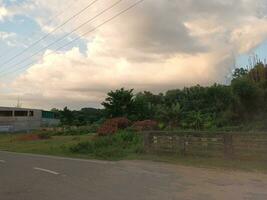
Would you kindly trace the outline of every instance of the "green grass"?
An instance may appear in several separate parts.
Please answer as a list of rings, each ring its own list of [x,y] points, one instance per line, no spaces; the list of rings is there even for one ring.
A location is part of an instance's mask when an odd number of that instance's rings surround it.
[[[267,173],[267,162],[265,161],[227,160],[222,158],[211,157],[189,156],[183,157],[185,156],[174,154],[166,154],[160,153],[147,154],[143,152],[141,136],[124,133],[121,133],[115,136],[96,138],[91,134],[90,135],[72,136],[53,136],[51,139],[34,141],[18,141],[17,138],[20,135],[0,135],[0,150],[15,152],[28,153],[47,155],[63,156],[66,157],[91,159],[112,160],[146,160],[176,164],[188,166],[234,170],[257,171]]]
[[[65,156],[72,156],[71,154],[68,150],[69,146],[71,146],[77,144],[82,141],[86,141],[90,140],[92,136],[53,136],[51,139],[34,141],[19,141],[16,139],[18,135],[0,135],[0,150],[15,152],[31,153],[38,154],[50,155]]]
[[[83,141],[70,147],[70,151],[73,153],[83,154],[90,155],[93,157],[101,159],[110,160],[119,160],[127,158],[130,155],[137,155],[141,153],[143,153],[143,137],[140,135],[133,132],[120,132],[116,134],[111,136],[101,137],[97,137],[93,140]]]

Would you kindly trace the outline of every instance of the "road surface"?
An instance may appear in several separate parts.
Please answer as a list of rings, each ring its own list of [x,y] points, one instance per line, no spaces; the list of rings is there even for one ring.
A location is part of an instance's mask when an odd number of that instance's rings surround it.
[[[58,157],[40,156],[35,155],[0,152],[0,199],[5,200],[115,200],[218,200],[232,199],[237,200],[241,199],[250,200],[267,200],[267,176],[262,174],[255,173],[229,172],[171,165],[161,163],[142,161],[132,161],[110,162],[62,158]]]

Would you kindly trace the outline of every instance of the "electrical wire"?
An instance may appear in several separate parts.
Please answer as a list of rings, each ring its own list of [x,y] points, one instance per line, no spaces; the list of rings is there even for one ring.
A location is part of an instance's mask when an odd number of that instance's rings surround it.
[[[55,32],[61,28],[69,22],[78,16],[82,13],[84,12],[92,6],[97,2],[100,0],[93,0],[92,2],[75,14],[73,15],[61,24],[45,35],[36,41],[34,42],[29,46],[25,49],[14,56],[7,60],[3,63],[0,64],[2,66],[3,66],[9,63],[15,59],[16,58],[22,55],[30,49],[35,46],[43,40],[50,36],[51,34]]]
[[[66,38],[70,35],[78,30],[89,23],[90,22],[91,22],[108,11],[110,10],[124,0],[118,0],[110,6],[99,13],[85,22],[80,25],[74,29],[73,30],[62,37],[53,42],[46,46],[40,49],[36,52],[10,67],[8,68],[11,69],[16,67],[16,66],[21,64],[37,55],[50,47]],[[4,69],[0,71],[0,75],[4,70]]]
[[[117,18],[123,14],[137,6],[137,5],[141,3],[146,0],[139,0],[125,9],[114,15],[110,18],[106,20],[105,21],[94,28],[86,32],[80,36],[73,40],[69,42],[64,45],[61,46],[54,51],[57,51],[69,45],[83,37],[95,31],[101,27]],[[3,74],[0,74],[0,77],[6,76],[23,70],[29,66],[35,63],[35,61],[34,61],[20,68],[15,69],[11,71],[9,71]],[[45,57],[55,52],[51,52],[49,53],[43,56]]]

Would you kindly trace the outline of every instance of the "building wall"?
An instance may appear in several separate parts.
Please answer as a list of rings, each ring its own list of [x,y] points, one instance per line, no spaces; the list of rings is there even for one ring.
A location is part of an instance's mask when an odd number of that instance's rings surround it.
[[[59,124],[59,120],[53,119],[48,119],[42,118],[42,110],[31,109],[15,108],[10,108],[0,107],[0,112],[2,111],[3,112],[8,111],[8,112],[12,111],[12,115],[14,116],[0,116],[0,132],[8,132],[27,131],[34,130],[43,127],[55,126]],[[15,116],[15,111],[23,111],[28,113],[27,116]]]

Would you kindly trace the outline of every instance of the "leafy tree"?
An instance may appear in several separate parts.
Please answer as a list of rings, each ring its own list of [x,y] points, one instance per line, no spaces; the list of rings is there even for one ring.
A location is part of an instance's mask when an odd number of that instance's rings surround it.
[[[246,116],[250,116],[254,113],[257,113],[259,106],[262,102],[262,97],[261,92],[255,83],[245,77],[243,77],[233,81],[232,84],[233,91],[237,98],[236,101],[240,102],[236,104],[236,108],[241,116],[246,117]]]
[[[61,121],[63,125],[72,125],[74,121],[74,116],[72,112],[66,107],[63,109],[64,110],[60,112],[61,117]]]
[[[128,117],[132,115],[134,111],[133,109],[134,107],[134,100],[133,89],[129,90],[125,90],[124,88],[119,89],[121,90],[111,91],[108,94],[108,96],[102,104],[104,106],[107,117],[112,117],[110,118],[117,117]]]
[[[233,101],[233,94],[231,88],[232,87],[215,84],[212,86],[207,88],[206,94],[205,101],[206,112],[214,113],[217,115],[226,110]]]
[[[158,105],[156,111],[156,115],[159,120],[164,122],[164,123],[168,124],[168,127],[177,127],[179,125],[181,118],[181,108],[179,104],[180,103],[175,103],[177,104],[172,104],[171,106],[163,105]]]
[[[234,80],[235,79],[240,78],[246,76],[248,74],[248,70],[244,68],[236,68],[234,71],[232,76]]]
[[[204,125],[204,121],[203,116],[200,111],[193,111],[189,113],[188,112],[187,119],[188,117],[186,124],[187,122],[187,127],[192,128],[196,130],[200,130],[203,129]]]
[[[149,119],[156,119],[163,124],[165,124],[169,127],[175,127],[179,126],[197,130],[228,126],[238,126],[256,121],[266,125],[267,113],[267,66],[258,60],[253,68],[249,70],[244,68],[235,69],[233,75],[233,79],[230,85],[223,85],[215,84],[209,87],[205,87],[198,85],[191,87],[187,87],[182,89],[170,90],[163,94],[154,94],[149,91],[140,92],[135,95],[133,93],[133,89],[129,90],[122,88],[118,90],[109,92],[107,97],[103,103],[104,109],[84,108],[78,111],[71,111],[66,107],[63,111],[53,110],[57,113],[60,113],[61,120],[64,124],[73,125],[85,125],[99,121],[105,117],[126,117],[135,121]]]
[[[254,68],[249,71],[248,76],[250,80],[257,83],[262,82],[267,80],[267,67],[261,62],[260,62],[256,64]]]
[[[142,120],[154,118],[154,110],[152,104],[149,100],[145,94],[141,93],[137,93],[134,99],[134,111],[132,117],[131,115],[131,119],[136,120]]]

